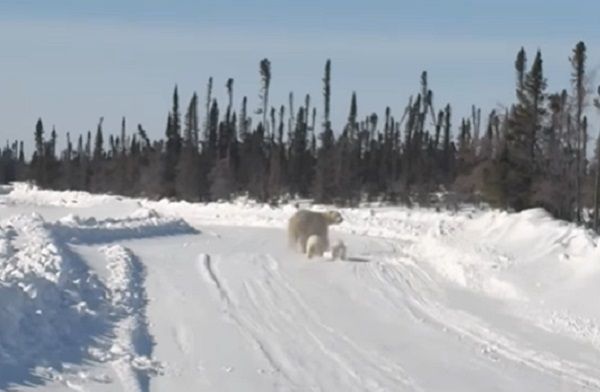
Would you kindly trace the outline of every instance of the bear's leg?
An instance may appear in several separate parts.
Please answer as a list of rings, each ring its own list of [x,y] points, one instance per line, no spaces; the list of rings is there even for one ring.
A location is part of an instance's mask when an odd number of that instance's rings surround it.
[[[308,237],[305,235],[300,235],[299,237],[299,241],[301,248],[301,252],[303,253],[307,253],[308,249],[307,250],[307,245]]]
[[[288,246],[292,249],[296,249],[298,244],[298,239],[295,233],[291,231],[288,234]]]
[[[325,233],[324,237],[323,235],[322,251],[324,252],[329,250],[330,245],[327,233]]]
[[[288,224],[288,244],[290,248],[294,248],[297,246],[298,236],[298,232],[292,220]]]
[[[315,250],[314,246],[310,246],[307,250],[307,256],[310,260],[315,254]]]

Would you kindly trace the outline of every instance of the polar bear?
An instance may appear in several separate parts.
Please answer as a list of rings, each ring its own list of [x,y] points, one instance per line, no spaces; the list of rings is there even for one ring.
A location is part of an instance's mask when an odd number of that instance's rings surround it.
[[[289,245],[295,248],[300,245],[302,252],[306,254],[307,248],[307,240],[312,235],[319,236],[325,251],[329,248],[328,231],[329,226],[341,223],[343,219],[340,213],[336,211],[317,212],[305,210],[299,210],[289,219],[288,226],[288,233]]]
[[[345,243],[341,240],[337,240],[335,244],[335,245],[332,246],[331,251],[331,256],[333,260],[339,259],[340,260],[345,260],[346,258],[346,247]]]
[[[323,253],[327,250],[325,240],[322,236],[316,235],[312,235],[308,237],[306,247],[306,253],[309,259],[315,256],[323,256]]]

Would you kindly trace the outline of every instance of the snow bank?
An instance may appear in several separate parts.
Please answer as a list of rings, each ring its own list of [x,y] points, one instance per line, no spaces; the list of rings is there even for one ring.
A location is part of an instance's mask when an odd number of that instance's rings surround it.
[[[588,230],[570,223],[556,220],[543,210],[539,209],[534,209],[515,214],[509,214],[502,212],[496,212],[483,215],[465,228],[465,235],[472,233],[479,233],[480,237],[485,238],[490,245],[502,250],[513,256],[518,256],[519,261],[530,263],[534,262],[559,263],[576,268],[584,264],[598,265],[600,261],[599,239],[595,234]]]
[[[104,284],[84,261],[70,251],[66,238],[84,242],[99,242],[151,236],[194,232],[180,219],[161,217],[153,211],[143,210],[123,219],[106,220],[82,219],[72,215],[57,223],[49,223],[37,214],[17,215],[0,223],[0,391],[15,383],[36,383],[47,379],[70,363],[81,364],[88,360],[112,363],[123,384],[131,384],[130,390],[147,390],[150,375],[160,371],[161,365],[151,359],[153,342],[148,331],[145,313],[144,268],[131,252],[121,246],[102,248],[108,262],[109,277]]]
[[[58,206],[67,207],[87,207],[123,199],[119,196],[103,195],[97,195],[86,192],[78,191],[61,191],[43,190],[34,185],[27,183],[22,183],[16,182],[9,188],[3,189],[0,193],[8,193],[7,198],[8,201],[38,205]]]
[[[2,244],[0,258],[0,390],[11,383],[36,380],[28,379],[29,370],[39,365],[61,368],[63,362],[79,362],[86,357],[86,349],[92,345],[97,338],[108,332],[108,325],[99,311],[106,292],[97,277],[88,270],[87,266],[60,244],[47,229],[42,218],[37,215],[21,215],[0,223],[0,240]]]
[[[191,203],[183,201],[179,202],[172,202],[167,200],[153,201],[141,201],[142,205],[160,212],[167,215],[173,216],[184,217],[188,221],[203,225],[220,225],[254,227],[283,227],[289,218],[296,210],[295,206],[287,205],[279,207],[275,207],[265,204],[260,204],[243,199],[239,199],[232,202]]]
[[[570,285],[572,290],[581,289],[585,283],[577,281],[591,278],[600,272],[600,250],[598,237],[584,228],[554,219],[542,209],[534,209],[516,213],[494,211],[480,212],[472,215],[455,218],[442,217],[425,231],[410,249],[411,253],[426,261],[442,276],[462,287],[484,292],[493,297],[528,301],[545,291],[560,293]]]
[[[84,218],[71,214],[52,224],[53,231],[64,240],[75,243],[97,244],[122,240],[146,238],[151,237],[198,233],[197,231],[180,218],[162,216],[152,209],[140,209],[125,218],[115,219],[111,218],[102,220],[98,220],[94,218]]]

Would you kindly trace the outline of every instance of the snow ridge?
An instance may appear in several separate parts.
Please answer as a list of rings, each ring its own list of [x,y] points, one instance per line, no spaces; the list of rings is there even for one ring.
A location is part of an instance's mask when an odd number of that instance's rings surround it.
[[[115,339],[106,359],[111,361],[126,391],[135,392],[142,392],[149,391],[150,374],[160,373],[161,365],[152,359],[153,339],[149,332],[145,309],[147,301],[144,285],[145,269],[143,265],[133,254],[130,250],[120,245],[115,245],[101,248],[107,260],[107,267],[110,273],[107,285],[113,307],[112,315],[116,320]]]
[[[38,214],[16,216],[0,223],[1,252],[0,257],[0,390],[9,385],[26,380],[33,383],[42,382],[40,378],[31,376],[28,371],[40,365],[61,368],[64,362],[79,362],[87,356],[86,349],[94,344],[95,339],[109,332],[109,325],[102,315],[102,302],[107,293],[97,276],[89,270],[85,263],[72,253],[48,231],[44,221]]]
[[[124,218],[97,220],[93,218],[84,219],[72,214],[52,224],[52,230],[64,240],[73,243],[95,244],[152,237],[187,234],[197,234],[197,231],[180,218],[163,217],[151,209],[141,209]]]
[[[63,191],[43,190],[32,184],[24,183],[14,183],[9,190],[1,190],[0,194],[8,193],[7,201],[11,203],[25,203],[33,205],[63,207],[83,207],[96,205],[116,201],[122,198],[118,196],[102,195],[91,194],[83,191]]]

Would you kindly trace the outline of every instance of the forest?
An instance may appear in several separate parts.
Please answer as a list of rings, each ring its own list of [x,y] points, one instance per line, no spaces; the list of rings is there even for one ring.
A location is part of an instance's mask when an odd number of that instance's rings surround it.
[[[547,91],[541,50],[530,60],[524,49],[519,50],[514,61],[515,97],[505,108],[484,113],[474,104],[469,118],[454,118],[451,104],[437,105],[425,71],[421,74],[419,91],[409,97],[402,113],[393,113],[388,106],[380,113],[359,114],[359,102],[356,92],[349,99],[347,122],[341,129],[334,129],[330,119],[331,61],[326,61],[322,78],[323,108],[312,106],[310,94],[297,100],[292,92],[285,104],[272,104],[269,99],[272,68],[269,59],[260,60],[258,71],[261,83],[257,104],[252,106],[244,96],[239,107],[234,107],[234,79],[226,80],[227,102],[219,104],[213,96],[214,80],[209,78],[203,100],[195,92],[187,104],[181,105],[177,85],[173,91],[172,106],[168,111],[164,138],[150,140],[142,123],[131,129],[123,117],[121,129],[111,134],[105,132],[101,117],[94,131],[76,135],[66,134],[66,148],[58,152],[57,131],[47,132],[40,118],[35,126],[35,146],[27,158],[23,141],[7,142],[0,159],[0,182],[31,181],[43,188],[194,201],[228,200],[243,195],[262,202],[275,203],[297,197],[312,199],[316,202],[352,206],[364,201],[427,205],[441,196],[447,206],[462,203],[485,203],[497,208],[517,211],[541,206],[557,218],[580,223],[598,231],[600,139],[591,140],[587,114],[600,108],[598,92],[590,86],[590,76],[586,71],[586,45],[579,41],[570,54],[571,86],[561,91]]]

